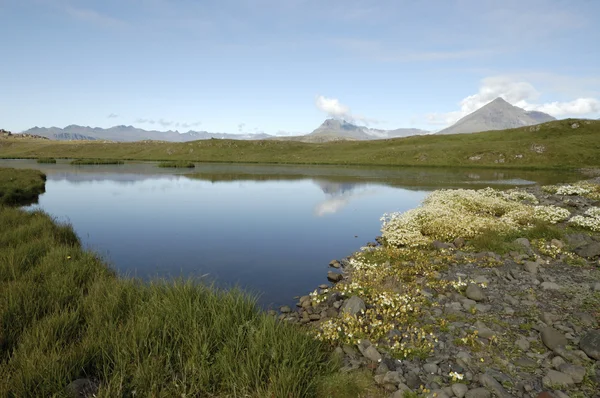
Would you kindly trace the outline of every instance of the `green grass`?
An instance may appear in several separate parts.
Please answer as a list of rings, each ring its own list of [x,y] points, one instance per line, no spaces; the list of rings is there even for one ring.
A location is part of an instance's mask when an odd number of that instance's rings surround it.
[[[98,159],[77,159],[70,162],[71,165],[119,165],[124,164],[124,161],[120,160],[112,159],[102,159],[96,158]]]
[[[158,167],[165,168],[195,168],[195,164],[191,162],[181,161],[163,161],[158,164]]]
[[[529,127],[472,134],[418,136],[386,140],[366,141],[343,141],[313,144],[289,141],[265,140],[261,141],[209,140],[181,143],[147,142],[121,143],[9,139],[0,141],[0,152],[4,158],[58,157],[65,158],[96,158],[167,161],[261,163],[361,165],[412,166],[516,168],[565,168],[600,167],[600,121],[568,119],[546,123],[534,128]],[[574,130],[571,126],[576,121],[580,126]],[[544,152],[538,153],[533,149],[542,147]]]
[[[0,168],[0,205],[27,205],[36,202],[39,195],[45,192],[45,175],[39,171],[22,169]]]
[[[558,227],[547,223],[539,222],[530,228],[520,231],[516,231],[512,233],[501,233],[491,230],[482,232],[469,241],[469,245],[476,251],[483,252],[494,252],[500,254],[505,254],[511,251],[524,251],[524,246],[513,242],[518,238],[526,238],[530,240],[536,240],[541,239],[549,241],[553,239],[563,239],[565,232]]]
[[[0,206],[0,381],[0,397],[64,396],[66,385],[79,378],[88,378],[99,383],[98,397],[132,396],[275,397],[355,397],[375,387],[363,378],[338,374],[339,364],[332,358],[324,345],[296,326],[281,322],[258,309],[255,298],[239,290],[223,291],[192,280],[171,282],[160,280],[146,283],[133,279],[120,278],[94,253],[82,249],[76,235],[70,226],[59,224],[42,211],[29,212],[8,206]],[[20,169],[18,181],[12,169],[0,169],[0,190],[41,178],[40,173]],[[11,172],[14,179],[3,178]],[[344,391],[334,391],[344,385]]]
[[[38,158],[37,161],[37,163],[44,164],[56,164],[56,159],[52,158]]]

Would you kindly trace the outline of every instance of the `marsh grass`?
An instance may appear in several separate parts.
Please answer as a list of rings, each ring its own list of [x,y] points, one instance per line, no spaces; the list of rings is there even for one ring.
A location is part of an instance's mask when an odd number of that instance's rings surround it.
[[[27,205],[36,202],[39,195],[45,192],[45,175],[38,171],[32,170],[5,168],[0,168],[0,205]]]
[[[38,158],[37,161],[37,163],[42,164],[55,164],[57,163],[56,159],[52,158]]]
[[[191,162],[183,161],[163,161],[165,162],[160,162],[157,167],[166,168],[195,168],[195,164]]]
[[[71,165],[120,165],[124,164],[124,161],[120,160],[112,159],[76,159],[70,162]]]

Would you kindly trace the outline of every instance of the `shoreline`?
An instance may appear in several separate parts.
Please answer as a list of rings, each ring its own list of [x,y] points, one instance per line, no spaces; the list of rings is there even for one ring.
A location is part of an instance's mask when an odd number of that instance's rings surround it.
[[[420,249],[431,266],[422,267],[419,274],[393,280],[391,289],[385,283],[359,286],[367,278],[382,278],[375,269],[389,267],[394,260],[393,249],[381,238],[345,259],[331,261],[328,276],[331,285],[321,285],[311,293],[301,297],[295,308],[280,308],[279,320],[304,325],[319,338],[330,343],[344,363],[343,373],[370,368],[376,383],[394,398],[410,396],[445,397],[489,397],[490,391],[499,397],[543,397],[542,392],[552,392],[555,396],[588,397],[600,390],[600,228],[600,179],[596,178],[585,186],[595,190],[588,198],[571,185],[562,186],[567,195],[556,194],[561,186],[517,188],[515,196],[534,200],[542,206],[569,208],[569,218],[587,217],[585,212],[597,207],[597,232],[572,228],[567,219],[556,221],[543,239],[527,239],[524,231],[504,248],[506,253],[470,249],[470,240],[458,237],[449,241],[433,240]],[[383,252],[371,265],[362,261],[369,252]],[[370,291],[378,286],[385,292],[384,303]],[[388,328],[381,324],[396,317],[403,319],[404,324],[390,323]],[[415,266],[419,256],[413,256],[401,266]],[[397,271],[383,269],[383,277],[397,276]],[[403,309],[389,316],[389,308]],[[397,301],[394,294],[404,299]]]

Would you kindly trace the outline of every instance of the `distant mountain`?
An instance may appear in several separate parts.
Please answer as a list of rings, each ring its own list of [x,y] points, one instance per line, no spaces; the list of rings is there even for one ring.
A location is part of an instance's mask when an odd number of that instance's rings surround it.
[[[539,124],[557,119],[545,113],[537,111],[526,111],[523,109],[512,105],[499,97],[472,113],[464,117],[453,125],[436,133],[437,134],[458,134],[479,132],[491,130],[501,130]]]
[[[282,140],[300,141],[305,142],[321,142],[345,140],[370,140],[394,138],[425,134],[429,133],[428,131],[408,128],[403,128],[391,130],[374,129],[363,126],[359,126],[343,120],[333,119],[326,119],[319,127],[309,134],[301,136],[287,137],[273,137],[273,139]]]
[[[222,139],[260,140],[272,137],[267,134],[241,134],[211,133],[204,131],[189,131],[186,133],[180,133],[176,131],[160,131],[140,129],[132,126],[127,126],[121,125],[105,129],[101,128],[93,128],[88,126],[70,125],[63,129],[55,127],[47,128],[34,127],[22,133],[25,134],[31,134],[45,137],[56,140],[104,140],[122,142],[130,142],[146,140],[153,140],[175,142],[183,142],[215,138]]]

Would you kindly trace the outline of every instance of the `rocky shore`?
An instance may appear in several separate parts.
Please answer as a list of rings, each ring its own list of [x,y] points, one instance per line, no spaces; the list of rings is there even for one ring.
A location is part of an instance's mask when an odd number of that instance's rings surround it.
[[[444,234],[444,225],[437,225],[430,234],[407,235],[411,221],[399,218],[401,227],[388,228],[383,235],[349,258],[331,261],[327,278],[331,283],[322,285],[312,293],[299,298],[296,308],[282,307],[277,315],[283,321],[306,325],[317,338],[330,342],[343,363],[342,372],[370,369],[377,384],[393,398],[408,397],[466,398],[507,397],[600,397],[600,223],[600,178],[573,186],[530,187],[513,190],[509,194],[486,192],[495,202],[490,205],[493,211],[478,207],[473,212],[510,226],[509,231],[498,235],[512,240],[500,243],[489,241],[489,250],[481,250],[488,229],[465,230],[465,236],[446,234],[451,239],[435,239],[436,234]],[[472,204],[467,200],[473,191],[464,191],[464,196],[455,198],[460,213]],[[510,224],[505,220],[506,214],[521,221],[528,213],[528,222]],[[422,242],[413,246],[405,237]],[[456,224],[474,222],[460,219]],[[405,235],[393,235],[399,230]]]

